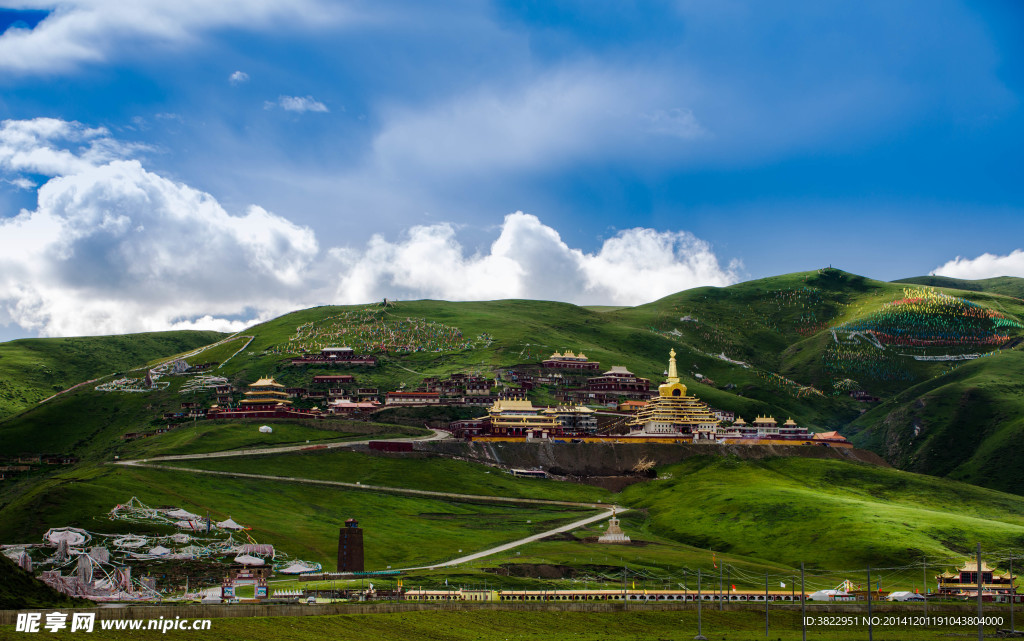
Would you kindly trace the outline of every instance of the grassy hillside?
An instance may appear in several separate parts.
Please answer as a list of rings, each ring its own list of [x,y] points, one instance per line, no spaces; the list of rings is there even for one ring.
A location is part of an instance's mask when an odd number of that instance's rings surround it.
[[[584,308],[562,303],[518,300],[480,302],[406,301],[396,305],[328,306],[298,311],[248,329],[236,338],[188,358],[192,364],[215,361],[225,364],[214,372],[241,389],[260,376],[273,376],[286,386],[308,387],[314,375],[331,371],[356,375],[357,386],[384,390],[418,387],[425,377],[471,371],[507,379],[509,368],[538,372],[538,363],[555,350],[583,351],[607,368],[620,364],[658,384],[670,349],[677,349],[681,377],[692,392],[713,406],[747,418],[768,414],[819,430],[839,429],[859,433],[858,442],[890,456],[898,465],[925,472],[950,473],[953,467],[932,456],[916,456],[914,447],[892,448],[892,439],[878,435],[882,422],[875,403],[856,402],[849,393],[859,391],[887,402],[916,403],[911,391],[962,367],[964,360],[1013,347],[1024,338],[1024,301],[984,291],[949,292],[901,283],[883,283],[830,268],[763,279],[723,288],[697,288],[634,308]],[[99,461],[121,451],[120,435],[163,426],[162,413],[179,410],[183,400],[207,405],[215,401],[209,392],[182,394],[187,377],[166,377],[169,388],[142,394],[95,391],[91,385],[0,422],[0,451],[15,453],[65,453]],[[381,358],[378,367],[292,366],[291,356],[345,343]],[[205,427],[201,448],[238,447],[269,442],[256,434],[216,437]],[[532,393],[539,402],[551,402],[558,389],[544,384]],[[962,477],[1022,492],[1024,486],[992,482],[987,476],[966,474]],[[979,454],[977,468],[984,469],[994,447],[982,447],[974,428]],[[153,354],[128,351],[119,358],[139,364]],[[567,387],[583,386],[586,376],[567,374]],[[420,425],[431,417],[409,415],[400,422]],[[179,434],[154,440],[158,444],[191,438]],[[986,369],[994,360],[971,360],[974,368]],[[481,414],[482,410],[459,408],[459,416]],[[983,393],[1001,395],[1001,387],[987,386]],[[119,337],[131,345],[140,341],[139,337]],[[1002,374],[995,370],[985,377],[996,381]],[[40,341],[54,350],[60,344]]]
[[[1005,276],[974,280],[969,280],[938,276],[921,276],[893,281],[895,283],[906,283],[960,290],[986,292],[1019,298],[1024,298],[1024,279],[1016,277]]]
[[[879,451],[890,461],[902,468],[950,477],[985,486],[1020,493],[1024,488],[1024,454],[1019,446],[1024,433],[1024,353],[1017,349],[995,353],[988,357],[965,363],[947,373],[914,386],[862,416],[850,426],[849,431],[855,443]]]
[[[885,564],[898,565],[919,560],[921,555],[942,556],[968,554],[978,540],[986,547],[1018,547],[1024,544],[1024,498],[942,479],[858,464],[801,458],[742,461],[708,456],[658,470],[663,479],[632,486],[620,495],[623,503],[648,510],[651,530],[659,535],[696,546],[793,565],[802,561],[822,568],[852,568]]]
[[[223,335],[215,332],[175,331],[111,336],[37,339],[23,339],[0,343],[0,419],[21,412],[55,393],[84,381],[141,365],[156,358],[193,349],[220,339]]]

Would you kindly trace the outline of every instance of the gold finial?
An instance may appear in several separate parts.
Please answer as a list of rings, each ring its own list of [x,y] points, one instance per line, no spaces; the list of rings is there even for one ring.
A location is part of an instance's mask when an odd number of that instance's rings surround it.
[[[676,357],[675,359],[676,353],[674,349],[670,349],[670,354],[668,374],[666,382],[671,383],[679,383],[679,378],[677,372]]]

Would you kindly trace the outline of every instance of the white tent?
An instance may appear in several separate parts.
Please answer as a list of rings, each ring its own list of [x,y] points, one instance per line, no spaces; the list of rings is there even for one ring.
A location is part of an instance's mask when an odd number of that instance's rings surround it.
[[[172,551],[165,547],[159,545],[148,550],[148,554],[155,556],[164,556],[170,553]]]
[[[74,546],[81,545],[89,541],[92,537],[86,531],[76,528],[66,527],[64,528],[53,528],[47,531],[44,537],[48,542],[56,545],[62,542],[66,542],[70,546]]]
[[[924,601],[925,597],[921,594],[907,591],[898,591],[889,594],[886,600],[893,601]]]
[[[267,425],[263,425],[258,428],[259,433],[271,433],[273,432],[273,428],[271,426]]]
[[[199,518],[199,516],[191,513],[184,509],[178,508],[179,509],[170,510],[164,513],[168,516],[172,518],[184,520],[195,520]]]
[[[245,527],[232,520],[234,519],[228,518],[230,519],[216,523],[217,527],[230,530],[241,530]]]
[[[169,538],[173,541],[177,543],[187,543],[192,539],[189,535],[185,533],[177,533],[170,536]]]
[[[282,574],[302,574],[316,571],[316,569],[308,566],[300,562],[292,562],[289,566],[277,571]]]
[[[820,590],[810,594],[807,598],[813,601],[846,601],[855,600],[854,596],[842,590],[834,589],[828,589],[824,590]]]
[[[250,566],[261,566],[265,564],[263,560],[257,557],[248,554],[244,554],[236,557],[234,561],[243,565]]]

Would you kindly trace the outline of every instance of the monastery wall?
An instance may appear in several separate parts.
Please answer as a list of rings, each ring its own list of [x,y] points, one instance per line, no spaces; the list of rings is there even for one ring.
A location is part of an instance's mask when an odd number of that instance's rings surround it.
[[[861,462],[887,467],[892,467],[875,453],[861,449],[795,445],[757,445],[669,444],[645,443],[636,444],[604,443],[474,442],[456,441],[423,441],[414,444],[416,450],[513,467],[540,467],[556,474],[584,476],[612,476],[622,474],[630,470],[642,459],[650,460],[659,465],[677,463],[694,456],[707,455],[726,455],[746,459],[757,459],[780,456],[795,456],[824,459],[837,459]]]

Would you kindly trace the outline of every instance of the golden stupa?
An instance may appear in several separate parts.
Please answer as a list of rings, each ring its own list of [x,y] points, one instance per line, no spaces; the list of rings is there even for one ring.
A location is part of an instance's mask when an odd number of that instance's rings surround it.
[[[693,434],[700,430],[716,430],[719,420],[711,412],[706,404],[695,397],[687,395],[687,387],[680,382],[677,370],[676,353],[673,348],[670,352],[668,375],[665,382],[658,389],[658,396],[651,399],[649,403],[638,411],[637,415],[627,423],[631,428],[633,434]]]

